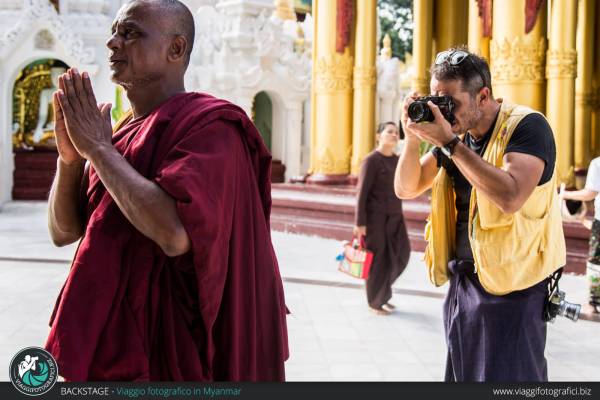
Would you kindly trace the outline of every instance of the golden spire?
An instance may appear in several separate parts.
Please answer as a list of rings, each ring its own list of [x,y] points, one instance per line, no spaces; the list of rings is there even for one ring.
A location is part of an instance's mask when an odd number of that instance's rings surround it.
[[[303,53],[305,49],[306,44],[305,43],[305,33],[303,29],[303,27],[301,23],[297,23],[297,37],[294,44],[294,51],[297,53]]]
[[[389,33],[386,33],[383,39],[383,46],[381,49],[380,53],[381,57],[387,60],[391,59],[392,55],[391,40]]]
[[[274,14],[279,18],[283,20],[296,20],[296,16],[293,5],[293,0],[274,0],[275,9]]]

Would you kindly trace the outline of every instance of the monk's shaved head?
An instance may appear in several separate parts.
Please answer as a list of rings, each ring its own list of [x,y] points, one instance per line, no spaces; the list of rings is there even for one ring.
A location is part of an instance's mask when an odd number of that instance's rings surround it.
[[[193,15],[187,6],[178,0],[133,0],[128,4],[135,5],[142,4],[151,7],[152,11],[157,12],[164,27],[166,29],[165,34],[177,36],[181,35],[187,40],[186,58],[186,67],[189,61],[193,48],[195,33],[195,27]]]

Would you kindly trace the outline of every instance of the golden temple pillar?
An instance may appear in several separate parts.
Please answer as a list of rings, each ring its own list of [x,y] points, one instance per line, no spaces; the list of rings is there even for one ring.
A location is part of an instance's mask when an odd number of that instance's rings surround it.
[[[577,53],[575,49],[577,13],[577,0],[553,0],[551,4],[550,18],[549,47],[547,54],[546,74],[547,80],[547,103],[546,114],[555,135],[557,151],[557,170],[559,181],[571,186],[574,184],[573,164],[574,156],[574,147],[575,81],[577,69]]]
[[[314,24],[312,84],[311,119],[311,163],[309,183],[332,184],[346,183],[350,169],[352,122],[352,85],[353,57],[351,51],[351,46],[346,46],[343,53],[337,53],[336,48],[336,32],[337,2],[329,0],[313,0]]]
[[[433,31],[433,0],[414,0],[413,7],[413,58],[415,75],[414,75],[411,89],[417,91],[422,95],[430,93],[429,70],[431,62],[432,53]]]
[[[454,46],[467,44],[468,36],[468,25],[465,20],[468,14],[468,0],[435,0],[434,11],[434,25],[435,53],[442,51]]]
[[[594,27],[596,0],[580,0],[579,4],[577,30],[577,77],[575,83],[575,149],[574,154],[575,168],[576,176],[579,170],[586,170],[591,160],[591,133],[593,96],[592,79],[594,59]],[[580,182],[576,182],[578,186],[584,186],[583,178]]]
[[[489,51],[490,39],[491,38],[483,36],[483,23],[482,19],[479,15],[479,10],[477,0],[469,0],[468,7],[469,22],[468,23],[468,46],[469,50],[483,57],[489,61],[490,57]]]
[[[526,105],[544,113],[546,104],[545,98],[546,92],[545,80],[546,24],[546,13],[544,8],[541,9],[533,28],[529,33],[525,35],[525,0],[506,0],[493,2],[492,40],[490,42],[490,64],[494,96],[506,98],[515,103]]]
[[[591,136],[591,153],[592,157],[600,156],[600,51],[597,46],[600,46],[600,5],[596,5],[595,29],[594,71],[593,69],[592,92],[593,92],[592,111]]]
[[[274,0],[275,9],[274,14],[278,17],[283,20],[296,20],[296,14],[294,10],[294,0]]]
[[[353,109],[357,111],[353,113],[352,153],[351,168],[352,175],[358,176],[362,159],[373,149],[374,138],[376,129],[375,124],[376,81],[377,77],[376,69],[377,41],[377,0],[361,0],[357,2],[354,78],[354,98]]]

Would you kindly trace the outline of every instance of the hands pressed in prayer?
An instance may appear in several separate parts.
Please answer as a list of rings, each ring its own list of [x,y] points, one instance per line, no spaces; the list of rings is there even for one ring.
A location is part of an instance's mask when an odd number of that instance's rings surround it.
[[[406,127],[422,140],[439,147],[443,146],[450,142],[455,136],[455,135],[452,131],[450,123],[445,119],[438,107],[433,102],[429,101],[428,104],[435,118],[433,122],[425,122],[417,123],[407,118],[407,122]]]
[[[112,129],[110,113],[111,105],[104,103],[97,105],[89,76],[86,72],[80,74],[74,67],[59,77],[59,89],[54,95],[55,108],[57,112],[57,120],[56,134],[59,153],[64,162],[71,163],[78,160],[73,151],[81,158],[90,159],[91,153],[104,146],[111,146]],[[58,102],[59,107],[55,107]]]
[[[62,110],[58,98],[58,91],[53,94],[53,99],[54,119],[55,123],[54,128],[54,133],[56,140],[57,149],[61,160],[64,164],[71,165],[83,160],[71,142],[68,135]]]

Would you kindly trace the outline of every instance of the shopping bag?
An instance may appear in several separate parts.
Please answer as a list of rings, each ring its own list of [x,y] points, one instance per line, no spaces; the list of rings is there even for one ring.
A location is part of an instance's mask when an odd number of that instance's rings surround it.
[[[367,250],[364,244],[364,239],[353,238],[351,242],[345,241],[343,244],[343,251],[337,258],[339,271],[360,279],[368,279],[373,257],[373,253],[371,251]]]

